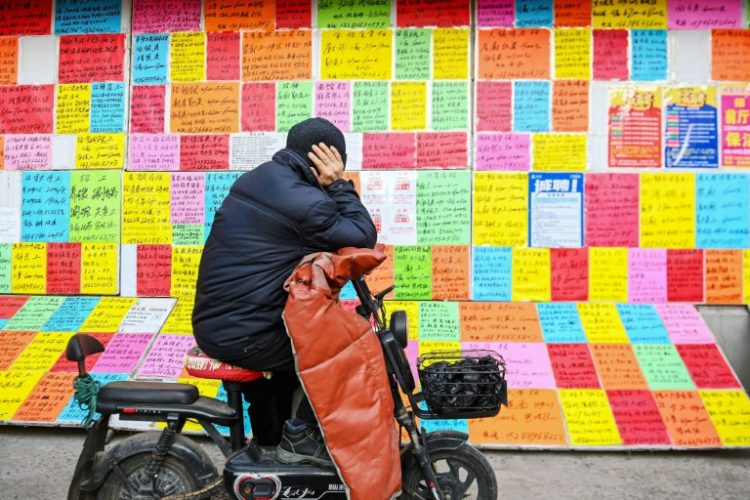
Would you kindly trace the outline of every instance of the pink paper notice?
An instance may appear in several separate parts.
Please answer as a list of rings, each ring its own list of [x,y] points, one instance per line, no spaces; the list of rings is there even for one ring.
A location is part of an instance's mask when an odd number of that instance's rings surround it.
[[[479,27],[513,27],[514,23],[515,9],[514,0],[478,0],[477,9],[477,19]]]
[[[475,170],[512,171],[528,171],[530,164],[529,148],[530,144],[530,136],[526,134],[498,133],[477,134]]]
[[[205,193],[204,174],[200,173],[175,173],[171,175],[171,185],[170,189],[171,197],[171,220],[172,224],[204,224]]]
[[[128,156],[129,170],[179,170],[179,147],[180,135],[150,134],[131,134],[129,137],[129,151]]]
[[[48,169],[51,164],[51,156],[52,148],[50,135],[5,135],[5,151],[4,162],[6,170],[37,170]]]
[[[351,128],[351,82],[327,81],[321,81],[316,83],[315,92],[316,112],[316,116],[327,119],[344,132],[349,132]]]
[[[186,353],[195,343],[194,337],[188,335],[160,335],[157,339],[147,355],[143,364],[138,373],[139,376],[150,376],[176,379],[180,376],[183,366],[183,359]]]
[[[492,342],[472,343],[463,342],[463,349],[487,349],[497,351],[506,361],[508,387],[512,389],[555,389],[556,385],[546,345],[542,343],[502,343]]]
[[[106,350],[101,356],[93,368],[92,372],[99,373],[129,373],[133,371],[143,353],[144,353],[154,335],[153,333],[116,333],[107,346]]]
[[[742,13],[741,0],[669,0],[668,9],[669,29],[689,29],[742,28]]]
[[[715,343],[715,339],[705,324],[694,306],[690,304],[672,303],[665,304],[656,304],[655,306],[664,324],[671,339],[674,344],[702,344]]]
[[[201,18],[201,0],[134,0],[132,19],[132,33],[163,33],[183,31],[199,31]]]
[[[644,249],[630,248],[628,256],[628,293],[630,302],[662,303],[667,301],[667,249]]]

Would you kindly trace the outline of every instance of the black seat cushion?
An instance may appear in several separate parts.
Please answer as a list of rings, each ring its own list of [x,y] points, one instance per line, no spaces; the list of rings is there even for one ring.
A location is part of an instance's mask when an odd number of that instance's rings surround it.
[[[148,382],[118,381],[109,383],[101,387],[98,394],[98,402],[105,404],[121,403],[146,404],[173,404],[188,405],[196,401],[199,395],[198,389],[194,385],[175,383]]]

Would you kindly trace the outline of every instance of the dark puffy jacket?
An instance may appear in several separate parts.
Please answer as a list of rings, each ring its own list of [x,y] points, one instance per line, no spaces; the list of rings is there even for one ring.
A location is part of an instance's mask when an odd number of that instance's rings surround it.
[[[344,247],[375,247],[377,230],[350,181],[338,180],[323,190],[304,159],[290,149],[281,149],[272,159],[237,179],[216,215],[202,254],[197,282],[193,320],[194,335],[199,346],[210,356],[229,362],[243,360],[243,367],[253,363],[255,368],[269,370],[292,360],[291,347],[282,320],[287,294],[283,289],[284,282],[304,256],[318,251],[335,251]]]

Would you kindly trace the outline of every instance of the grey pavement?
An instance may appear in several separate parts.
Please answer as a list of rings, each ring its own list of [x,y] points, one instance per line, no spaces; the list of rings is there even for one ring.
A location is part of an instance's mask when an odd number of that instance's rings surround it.
[[[750,450],[647,452],[514,451],[485,451],[496,473],[500,488],[500,498],[515,499],[729,499],[750,500]],[[63,499],[84,439],[84,431],[71,429],[27,428],[7,426],[0,428],[0,500]],[[206,438],[194,438],[208,449],[213,459],[220,465],[220,455]],[[125,437],[129,433],[119,432],[117,437]]]

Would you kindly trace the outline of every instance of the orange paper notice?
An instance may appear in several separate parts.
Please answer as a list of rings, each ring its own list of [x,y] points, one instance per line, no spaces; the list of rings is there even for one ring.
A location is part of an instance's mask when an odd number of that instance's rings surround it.
[[[172,133],[233,133],[239,131],[239,113],[240,99],[239,82],[231,83],[176,83],[172,85],[171,106],[171,120],[170,127]]]
[[[469,300],[469,280],[470,276],[469,269],[469,246],[461,245],[453,246],[432,246],[432,300]]]
[[[300,80],[310,79],[312,74],[312,36],[310,30],[285,30],[269,32],[247,32],[243,34],[242,51],[242,73],[243,81]]]
[[[479,31],[479,79],[509,80],[514,79],[550,79],[550,31],[541,29],[493,29]]]
[[[466,341],[499,342],[542,342],[543,340],[535,305],[531,303],[485,302],[460,302],[460,316],[461,340]]]
[[[711,421],[708,413],[698,393],[693,391],[654,391],[654,397],[671,439],[676,446],[691,447],[721,447],[721,442],[716,430]]]

